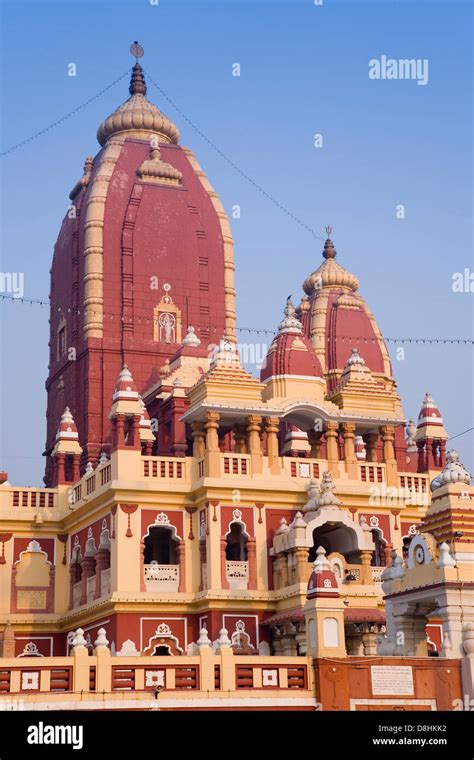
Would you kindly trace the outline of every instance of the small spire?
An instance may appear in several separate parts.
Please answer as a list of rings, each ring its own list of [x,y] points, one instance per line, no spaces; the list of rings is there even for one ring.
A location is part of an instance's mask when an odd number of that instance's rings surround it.
[[[302,323],[295,317],[296,310],[292,302],[290,294],[287,299],[284,311],[284,319],[279,324],[279,332],[302,333]]]
[[[323,254],[324,259],[333,259],[336,257],[337,253],[330,236],[332,233],[333,228],[328,225],[325,229],[327,234],[327,238],[324,245]]]
[[[136,63],[133,67],[132,71],[132,75],[130,83],[129,90],[131,96],[139,94],[145,96],[147,91],[143,70],[140,64]]]

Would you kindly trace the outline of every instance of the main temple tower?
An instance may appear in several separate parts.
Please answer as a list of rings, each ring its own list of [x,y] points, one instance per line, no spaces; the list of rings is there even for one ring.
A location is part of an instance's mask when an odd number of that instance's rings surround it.
[[[104,448],[108,449],[110,399],[122,364],[130,365],[140,394],[159,380],[159,368],[176,353],[190,325],[205,350],[225,334],[230,341],[235,340],[235,307],[233,243],[227,218],[221,204],[191,151],[179,145],[179,131],[172,121],[148,100],[144,71],[138,61],[133,67],[129,91],[131,96],[98,127],[97,138],[101,147],[95,158],[86,158],[83,176],[70,192],[70,208],[66,214],[55,246],[51,271],[50,353],[47,395],[46,485],[53,481],[51,456],[58,424],[65,407],[69,405],[77,426],[82,452],[82,467],[89,461],[95,464]]]

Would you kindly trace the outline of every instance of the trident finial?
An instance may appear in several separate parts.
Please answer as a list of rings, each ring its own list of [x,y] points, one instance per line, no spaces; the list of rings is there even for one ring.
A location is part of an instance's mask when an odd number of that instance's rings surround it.
[[[333,230],[332,226],[329,226],[329,225],[325,227],[325,230],[327,234],[327,235],[329,239],[331,235]]]
[[[138,59],[142,57],[144,54],[144,50],[141,45],[139,45],[138,41],[134,41],[130,48],[130,53],[135,57],[136,61],[136,63],[138,63]]]

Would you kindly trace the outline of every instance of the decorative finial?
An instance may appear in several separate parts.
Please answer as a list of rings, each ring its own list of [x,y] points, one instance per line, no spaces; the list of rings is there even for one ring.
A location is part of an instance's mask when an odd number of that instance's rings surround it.
[[[135,57],[136,63],[138,63],[138,59],[144,56],[144,48],[140,45],[139,45],[138,41],[134,41],[130,48],[130,53]]]
[[[143,70],[141,66],[138,62],[138,59],[144,55],[144,50],[136,41],[131,45],[130,50],[131,54],[135,57],[136,61],[135,65],[133,67],[131,80],[129,88],[130,95],[135,95],[139,94],[145,96],[147,91]]]
[[[323,253],[323,257],[326,259],[332,259],[336,257],[337,252],[334,246],[330,236],[331,236],[333,230],[332,226],[327,225],[325,229],[327,236],[324,246]]]

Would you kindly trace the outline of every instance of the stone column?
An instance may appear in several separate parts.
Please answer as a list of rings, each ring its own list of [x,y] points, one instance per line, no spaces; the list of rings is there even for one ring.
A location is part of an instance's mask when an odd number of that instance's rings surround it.
[[[265,427],[267,439],[267,450],[268,462],[270,470],[273,474],[280,474],[278,431],[279,433],[279,422],[278,418],[272,417],[267,417]]]
[[[383,446],[383,460],[385,464],[387,485],[392,486],[397,486],[398,484],[397,464],[395,456],[394,442],[395,434],[395,430],[393,426],[381,426],[380,431],[382,436]]]
[[[322,441],[322,432],[317,432],[310,428],[307,432],[308,441],[311,447],[310,454],[311,458],[319,458]]]
[[[327,422],[325,426],[325,434],[327,449],[328,468],[331,474],[336,477],[339,477],[338,441],[338,424],[335,422]]]
[[[180,419],[186,410],[186,399],[180,396],[172,397],[171,428],[171,445],[170,447],[172,455],[181,457],[186,456],[187,450],[186,432],[185,423]]]
[[[378,440],[378,433],[368,433],[363,436],[366,448],[366,463],[376,463],[377,459],[376,448]]]
[[[205,452],[205,441],[206,437],[205,426],[203,422],[199,421],[194,421],[191,425],[193,441],[193,457],[197,459],[203,459]]]
[[[373,584],[371,569],[372,550],[360,550],[361,564],[361,582],[364,584]]]
[[[362,641],[364,653],[364,656],[377,656],[377,644],[378,626],[368,623],[363,624]]]
[[[246,426],[241,424],[234,424],[234,431],[235,453],[242,454],[247,454],[247,443],[246,439],[247,433]]]
[[[262,472],[262,451],[260,435],[262,419],[262,417],[255,415],[251,415],[247,418],[248,446],[251,459],[251,470],[252,474]]]
[[[80,460],[81,456],[78,452],[73,455],[73,482],[76,483],[80,478]]]
[[[186,589],[186,574],[185,551],[185,545],[184,541],[179,541],[176,551],[178,560],[179,568],[179,582],[178,591],[183,593]]]
[[[439,442],[439,466],[443,469],[446,463],[446,441],[442,439]]]
[[[81,583],[82,581],[80,604],[81,606],[87,602],[87,579],[95,575],[95,566],[96,562],[94,556],[86,554],[83,559],[82,564],[82,576]]]
[[[256,563],[256,538],[249,538],[247,541],[247,550],[248,572],[248,589],[257,589]]]
[[[204,582],[203,567],[206,563],[207,559],[206,544],[206,539],[204,536],[204,539],[200,539],[199,544],[200,566],[200,580],[199,591],[202,591],[204,588]]]
[[[226,550],[227,542],[225,537],[221,537],[220,542],[221,567],[221,589],[228,589],[229,585],[227,580],[226,569]]]
[[[450,604],[449,606],[443,607],[436,610],[436,614],[441,618],[443,626],[443,631],[446,643],[449,647],[443,646],[442,656],[456,658],[460,658],[464,656],[463,639],[463,609],[459,606]],[[464,609],[464,618],[467,612]]]
[[[426,470],[433,469],[435,465],[433,455],[433,438],[426,438],[425,443],[425,466]]]
[[[56,482],[59,486],[65,483],[65,453],[59,451],[55,457]]]
[[[354,423],[347,423],[343,423],[344,451],[344,456],[348,477],[351,479],[358,479],[358,472],[357,459],[355,453],[355,446],[354,441],[356,428]]]
[[[417,441],[418,457],[418,462],[417,471],[421,473],[426,471],[425,460],[424,441]]]
[[[110,549],[104,549],[99,548],[97,552],[95,557],[96,561],[95,569],[96,581],[96,587],[94,595],[94,599],[99,599],[102,595],[101,580],[101,576],[102,570],[107,569],[110,565]]]
[[[312,570],[312,566],[310,562],[308,562],[308,552],[307,548],[300,547],[295,550],[296,569],[297,575],[297,582],[300,583],[307,584],[309,580],[309,575]]]
[[[206,433],[206,446],[207,472],[210,477],[220,477],[220,456],[218,436],[219,423],[220,417],[219,413],[213,412],[206,412],[206,419],[205,427]]]

